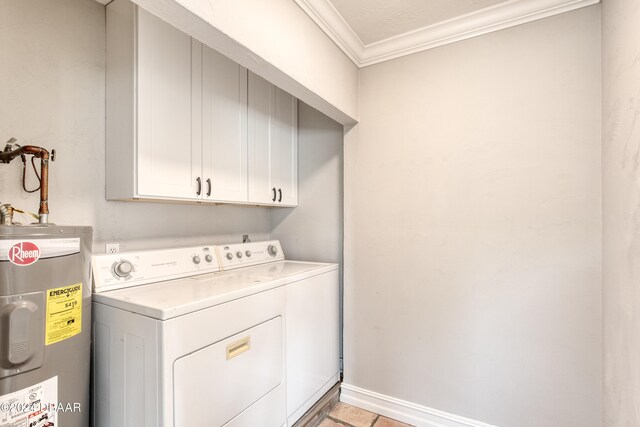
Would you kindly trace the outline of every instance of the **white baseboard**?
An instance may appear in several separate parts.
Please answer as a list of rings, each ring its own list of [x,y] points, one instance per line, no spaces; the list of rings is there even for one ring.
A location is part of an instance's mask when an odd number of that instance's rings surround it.
[[[489,424],[441,411],[367,390],[358,387],[343,383],[341,389],[340,401],[386,416],[393,419],[420,427],[496,427]]]

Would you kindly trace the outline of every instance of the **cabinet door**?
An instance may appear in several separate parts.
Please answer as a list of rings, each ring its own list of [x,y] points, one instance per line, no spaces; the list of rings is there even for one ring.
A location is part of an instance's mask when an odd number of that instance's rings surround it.
[[[275,196],[276,187],[272,180],[271,143],[271,118],[275,111],[275,86],[249,71],[248,80],[248,136],[249,140],[248,159],[249,175],[248,173],[249,202],[264,204],[275,204],[276,194]]]
[[[191,37],[142,9],[138,8],[137,33],[138,38],[137,61],[137,194],[147,196],[193,199],[197,197],[198,184],[197,179],[201,174],[201,143],[198,126],[193,124],[191,111],[193,106],[198,106],[200,101],[199,96],[191,96],[200,92],[200,87],[192,87],[192,78],[196,86],[199,82],[197,67],[192,77],[192,54]],[[192,129],[196,131],[192,137]]]
[[[203,160],[204,198],[210,200],[247,202],[247,70],[223,55],[208,47],[202,46],[202,77],[203,95],[202,104]]]
[[[275,88],[275,114],[272,119],[271,152],[271,157],[273,181],[278,191],[277,201],[282,205],[297,205],[298,193],[298,151],[297,100],[291,95],[279,88]]]

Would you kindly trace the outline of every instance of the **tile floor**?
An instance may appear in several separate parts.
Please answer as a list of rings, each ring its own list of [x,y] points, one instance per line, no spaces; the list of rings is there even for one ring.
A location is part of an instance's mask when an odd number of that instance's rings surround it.
[[[339,402],[332,409],[329,414],[324,417],[316,427],[407,427],[411,427],[410,425],[367,411],[357,407]]]

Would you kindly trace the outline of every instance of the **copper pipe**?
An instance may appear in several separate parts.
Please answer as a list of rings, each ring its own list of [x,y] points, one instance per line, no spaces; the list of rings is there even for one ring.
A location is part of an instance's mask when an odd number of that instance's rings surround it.
[[[40,223],[47,223],[49,211],[48,206],[48,167],[50,155],[46,149],[40,147],[27,145],[28,146],[23,146],[11,151],[8,150],[9,144],[4,151],[0,152],[0,162],[5,163],[9,163],[17,157],[24,155],[32,155],[37,158],[41,158],[40,184],[40,204],[39,209]]]

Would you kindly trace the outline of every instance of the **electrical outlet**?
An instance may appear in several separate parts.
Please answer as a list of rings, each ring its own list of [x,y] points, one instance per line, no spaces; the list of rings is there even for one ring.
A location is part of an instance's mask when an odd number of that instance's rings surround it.
[[[114,254],[119,252],[119,243],[106,243],[105,246],[105,253],[110,254]]]

